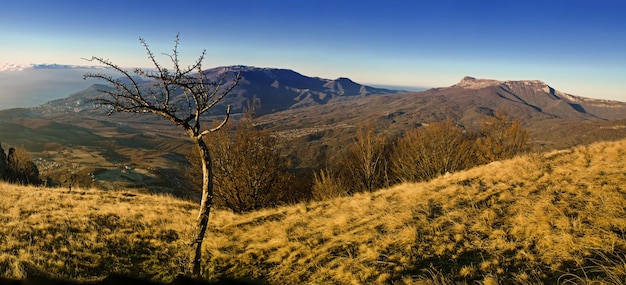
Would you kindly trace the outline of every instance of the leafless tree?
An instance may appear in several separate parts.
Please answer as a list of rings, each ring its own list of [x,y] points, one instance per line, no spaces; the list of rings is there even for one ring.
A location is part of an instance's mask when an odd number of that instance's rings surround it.
[[[199,276],[201,267],[201,248],[208,224],[210,212],[213,204],[213,179],[210,150],[203,137],[222,128],[229,118],[230,106],[227,108],[225,117],[221,123],[212,128],[206,128],[202,122],[203,117],[225,97],[238,83],[240,79],[240,73],[235,74],[224,71],[217,80],[212,80],[202,71],[202,63],[205,57],[206,49],[192,66],[181,67],[178,52],[179,37],[177,34],[172,54],[164,54],[170,59],[173,66],[171,70],[159,64],[145,40],[140,38],[141,43],[147,52],[148,57],[154,66],[155,71],[139,68],[128,71],[108,60],[100,57],[93,57],[87,60],[99,63],[109,67],[121,74],[121,78],[116,78],[103,73],[89,73],[84,75],[84,79],[93,78],[103,80],[109,83],[113,87],[99,90],[105,95],[94,100],[96,107],[110,108],[108,115],[114,112],[143,113],[149,113],[158,115],[168,120],[185,131],[194,144],[201,162],[203,178],[201,203],[197,223],[197,227],[192,244],[192,259],[190,264],[192,275]],[[151,80],[148,84],[144,84],[136,78],[146,78]]]
[[[390,141],[384,134],[378,134],[372,125],[366,125],[358,128],[357,127],[356,138],[344,158],[344,168],[349,169],[348,176],[351,176],[351,184],[355,187],[354,192],[366,191],[371,192],[390,185],[389,182],[388,160]]]

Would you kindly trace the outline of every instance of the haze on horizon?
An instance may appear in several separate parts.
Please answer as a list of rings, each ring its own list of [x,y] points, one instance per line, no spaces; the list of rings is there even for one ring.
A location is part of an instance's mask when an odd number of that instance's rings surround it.
[[[26,0],[6,3],[0,11],[0,28],[4,37],[0,50],[0,66],[7,64],[51,63],[77,65],[90,65],[83,59],[98,55],[126,67],[149,66],[145,51],[138,42],[139,37],[145,38],[155,53],[166,53],[172,50],[175,34],[180,33],[179,51],[184,63],[191,64],[204,48],[207,52],[204,68],[228,65],[243,65],[292,69],[305,75],[329,78],[348,77],[359,83],[374,85],[440,87],[453,85],[466,75],[501,80],[541,80],[566,93],[585,97],[626,101],[626,18],[622,16],[626,3],[618,0],[488,1],[389,1],[264,1],[244,0],[233,3],[226,1],[187,1],[173,6],[169,1],[122,1],[90,2]],[[0,109],[4,109],[8,102],[15,102],[16,106],[29,106],[37,91],[29,95],[17,88],[26,86],[32,89],[43,84],[49,84],[45,90],[70,86],[67,82],[74,82],[73,73],[61,81],[46,81],[46,76],[26,76],[19,81],[0,71]],[[58,91],[62,97],[77,90]],[[48,97],[39,95],[34,102]],[[79,73],[75,82],[82,81]]]

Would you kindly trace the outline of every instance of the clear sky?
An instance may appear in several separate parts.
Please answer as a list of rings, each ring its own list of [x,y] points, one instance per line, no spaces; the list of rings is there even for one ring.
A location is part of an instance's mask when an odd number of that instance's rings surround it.
[[[205,48],[208,52],[205,68],[235,64],[293,69],[306,75],[328,78],[348,77],[360,83],[435,87],[455,85],[464,75],[502,80],[538,79],[559,90],[581,96],[626,101],[626,0],[533,0],[453,1],[449,0],[405,1],[335,0],[331,1],[259,0],[215,1],[211,0],[157,1],[110,0],[106,1],[38,1],[23,0],[19,1],[3,1],[0,8],[0,65],[7,63],[48,63],[90,65],[82,59],[94,55],[107,58],[123,66],[150,66],[138,41],[139,36],[145,38],[155,53],[171,52],[175,34],[180,33],[180,53],[188,64]]]

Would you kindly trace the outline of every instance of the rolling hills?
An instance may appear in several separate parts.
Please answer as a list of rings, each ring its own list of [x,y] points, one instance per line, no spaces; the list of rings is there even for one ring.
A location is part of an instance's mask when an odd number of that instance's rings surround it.
[[[262,210],[240,215],[221,210],[212,212],[209,231],[205,244],[205,276],[214,279],[226,276],[262,279],[271,284],[477,284],[592,284],[620,284],[626,277],[626,191],[626,139],[519,157],[444,176],[429,182],[399,185],[371,193]],[[142,194],[127,190],[115,191],[80,189],[71,192],[56,188],[22,187],[0,183],[0,219],[4,226],[0,228],[0,276],[19,278],[42,272],[57,277],[84,281],[99,279],[110,273],[130,274],[168,282],[183,271],[197,205],[166,195]]]

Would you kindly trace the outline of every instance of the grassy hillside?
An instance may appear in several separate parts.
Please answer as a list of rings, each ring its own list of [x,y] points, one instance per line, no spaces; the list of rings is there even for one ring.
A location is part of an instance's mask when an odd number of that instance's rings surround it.
[[[477,284],[591,283],[595,282],[619,284],[626,278],[626,184],[626,140],[542,154],[533,154],[448,175],[427,183],[405,184],[373,193],[236,215],[226,211],[214,211],[205,245],[205,275],[214,278],[226,276],[265,279],[271,284]],[[170,197],[122,192],[91,190],[68,191],[63,189],[25,188],[2,184],[0,190],[0,276],[20,277],[40,271],[64,278],[87,280],[99,278],[110,272],[132,274],[169,282],[186,264],[187,246],[197,205]]]

